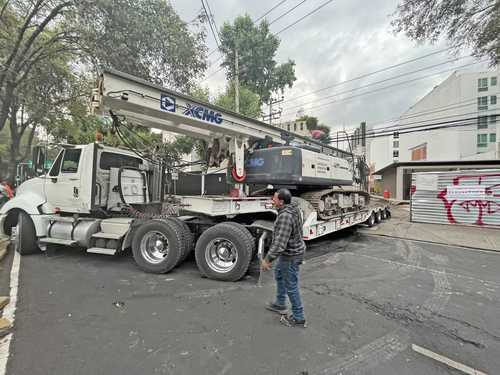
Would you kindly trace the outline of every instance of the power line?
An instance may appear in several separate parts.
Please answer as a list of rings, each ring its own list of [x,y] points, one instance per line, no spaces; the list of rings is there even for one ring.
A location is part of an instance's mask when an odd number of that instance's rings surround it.
[[[364,88],[369,87],[396,79],[413,74],[421,72],[427,70],[432,69],[436,67],[449,64],[471,56],[465,56],[467,57],[454,58],[456,59],[446,61],[428,66],[412,71],[404,73],[381,80],[377,81],[361,86],[357,87],[344,91],[332,94],[318,99],[313,101],[307,102],[292,106],[286,107],[283,109],[295,108],[298,106],[303,106],[333,97],[347,93],[356,91]]]
[[[302,0],[302,1],[291,8],[287,11],[276,18],[270,22],[269,21],[269,26],[276,22],[280,19],[287,15],[297,8],[301,5],[305,3],[308,0]]]
[[[271,8],[267,11],[261,16],[252,22],[255,23],[259,21],[259,20],[263,18],[281,5],[287,1],[288,0],[282,0],[276,5]],[[220,51],[219,50],[218,48],[215,48],[207,54],[207,58],[216,52]],[[216,60],[211,63],[211,65],[220,60],[223,56],[221,56]],[[223,69],[219,69],[218,71],[222,70]]]
[[[278,4],[274,6],[270,9],[267,11],[262,15],[253,21],[253,23],[255,23],[259,21],[264,18],[274,10],[280,6],[288,0],[283,0],[278,3]]]
[[[320,104],[309,108],[310,110],[323,107],[326,105],[334,104],[340,102],[346,101],[352,99],[362,96],[385,90],[394,87],[413,82],[427,78],[445,73],[450,71],[455,70],[466,67],[479,64],[484,62],[487,60],[481,60],[481,61],[473,63],[463,65],[458,67],[454,67],[450,69],[443,70],[439,72],[426,75],[409,80],[404,81],[376,89],[348,97]],[[302,106],[297,106],[294,108],[299,108]],[[291,114],[291,111],[287,112]]]
[[[334,0],[329,0],[324,3],[311,11],[304,16],[300,18],[291,24],[290,24],[282,29],[276,33],[274,34],[277,35],[278,35],[283,32],[292,27],[303,20],[304,19],[317,11],[327,5],[333,1]]]
[[[468,121],[472,119],[476,119],[476,123],[479,118],[484,117],[493,116],[497,116],[497,113],[489,114],[484,113],[489,112],[496,112],[498,109],[491,109],[489,110],[485,110],[469,112],[456,115],[452,115],[434,118],[426,120],[411,122],[403,124],[397,124],[385,127],[380,128],[372,129],[366,132],[367,135],[383,133],[388,136],[392,134],[401,130],[430,126],[438,125],[447,123],[452,122]],[[436,123],[435,121],[445,120],[446,119],[455,119]],[[460,118],[466,116],[471,116],[473,115],[478,115],[473,117],[467,118]],[[425,123],[433,121],[434,123],[427,124]],[[354,131],[349,134],[353,136]],[[483,117],[479,115],[485,114]]]
[[[477,125],[477,117],[467,118],[433,123],[431,124],[411,126],[402,126],[397,129],[386,130],[367,134],[366,138],[370,139],[382,137],[386,137],[397,133],[400,135],[404,134],[408,134],[418,132],[438,130],[448,128],[458,127],[473,126]],[[344,136],[338,138],[339,141],[346,141],[350,139],[353,134]]]
[[[290,101],[294,101],[303,97],[316,93],[320,92],[352,82],[380,73],[402,66],[425,58],[451,50],[453,48],[448,48],[440,50],[428,54],[399,63],[380,69],[375,71],[351,78],[347,80],[343,81],[321,88],[317,90],[311,91],[301,95],[285,100],[285,102]]]
[[[204,0],[201,0],[202,5],[208,20],[209,25],[213,36],[218,48],[220,48],[220,44],[218,38],[218,34],[217,36],[216,28],[214,31],[215,22],[214,22],[210,12],[208,11],[206,6]],[[208,1],[207,4],[208,6]]]

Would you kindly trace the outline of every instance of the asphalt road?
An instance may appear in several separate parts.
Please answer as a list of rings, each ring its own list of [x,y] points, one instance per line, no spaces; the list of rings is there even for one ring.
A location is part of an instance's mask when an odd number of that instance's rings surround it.
[[[130,256],[108,257],[70,249],[60,249],[50,256],[42,255],[23,257],[21,261],[19,298],[8,370],[12,375],[59,374],[303,374],[398,374],[462,374],[445,365],[414,351],[412,345],[417,345],[488,374],[497,374],[500,367],[500,272],[500,254],[349,233],[313,242],[309,245],[308,258],[302,269],[303,296],[309,325],[307,329],[288,328],[279,324],[277,316],[263,309],[263,304],[274,296],[274,284],[270,273],[263,277],[264,287],[257,287],[255,273],[238,283],[223,283],[201,278],[192,259],[167,275],[146,274],[137,269]]]

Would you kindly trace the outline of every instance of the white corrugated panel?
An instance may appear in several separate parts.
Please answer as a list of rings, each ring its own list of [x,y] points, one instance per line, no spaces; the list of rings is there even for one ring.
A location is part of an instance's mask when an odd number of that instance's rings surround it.
[[[492,169],[488,170],[470,170],[446,172],[432,172],[412,173],[411,221],[416,222],[458,225],[470,225],[500,227],[500,169]]]

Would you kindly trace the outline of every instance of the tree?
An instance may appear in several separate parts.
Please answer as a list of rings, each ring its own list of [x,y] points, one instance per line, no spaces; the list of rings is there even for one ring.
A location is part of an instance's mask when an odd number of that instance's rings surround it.
[[[81,36],[80,45],[84,54],[84,61],[94,67],[110,67],[168,87],[188,92],[196,80],[206,68],[206,56],[205,32],[200,28],[193,31],[182,21],[168,1],[158,0],[95,0],[90,3],[84,3],[78,6],[77,23]],[[197,27],[205,19],[200,15],[197,22],[190,26]]]
[[[251,90],[244,86],[240,86],[239,95],[239,113],[246,116],[254,118],[258,118],[260,115],[260,101],[259,96],[251,91]],[[235,88],[234,83],[230,83],[227,87],[225,92],[215,99],[214,104],[215,104],[224,108],[232,111],[236,111],[235,100]]]
[[[318,125],[318,118],[316,117],[304,115],[300,119],[299,117],[299,121],[306,121],[306,126],[309,131],[311,131],[317,129]]]
[[[398,6],[393,16],[395,17],[392,23],[397,32],[405,32],[407,36],[419,42],[427,40],[435,42],[444,34],[453,47],[460,49],[472,46],[474,55],[479,57],[486,56],[492,66],[498,65],[500,56],[500,1],[496,0],[403,0]]]
[[[26,158],[28,152],[20,150],[20,138],[29,133],[27,150],[38,129],[42,127],[57,140],[86,143],[95,140],[95,132],[103,125],[94,117],[88,115],[86,99],[89,95],[91,78],[87,72],[97,70],[98,65],[115,68],[169,86],[185,90],[189,88],[197,75],[205,69],[205,56],[204,35],[202,31],[192,32],[178,17],[169,3],[161,0],[119,1],[103,0],[37,0],[30,2],[19,0],[0,0],[0,131],[8,124],[10,132],[11,177],[15,168],[15,164]],[[158,137],[145,128],[137,132],[143,137],[154,140]],[[119,137],[109,135],[106,140],[114,144],[121,144]]]
[[[226,23],[222,26],[220,34],[221,40],[221,49],[224,55],[224,62],[220,65],[227,69],[227,78],[232,81],[236,75],[235,68],[235,51],[238,51],[239,70],[238,75],[241,84],[259,96],[261,103],[268,102],[273,92],[283,91],[286,86],[291,87],[296,79],[295,74],[295,62],[291,60],[278,66],[275,58],[276,52],[280,44],[280,40],[270,32],[268,21],[262,21],[259,25],[255,25],[249,16],[238,16],[232,24]]]

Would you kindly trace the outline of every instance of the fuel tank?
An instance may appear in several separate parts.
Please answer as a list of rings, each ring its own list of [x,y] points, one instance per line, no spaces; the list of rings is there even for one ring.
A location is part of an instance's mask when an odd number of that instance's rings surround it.
[[[349,186],[353,184],[353,174],[352,169],[348,160],[297,147],[286,146],[263,149],[258,149],[246,157],[245,169],[246,171],[246,183],[257,184],[287,185],[304,186],[332,186],[334,185]]]

